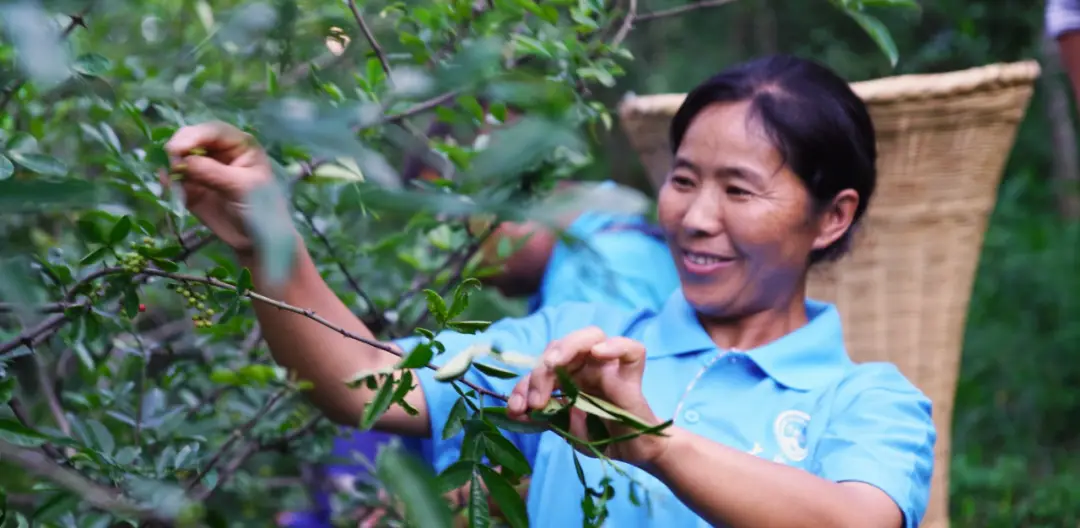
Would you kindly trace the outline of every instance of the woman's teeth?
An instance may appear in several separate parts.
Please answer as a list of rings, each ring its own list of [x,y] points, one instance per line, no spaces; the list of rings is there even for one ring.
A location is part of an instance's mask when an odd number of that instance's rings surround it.
[[[721,258],[713,256],[687,252],[686,255],[687,260],[692,263],[698,265],[711,265],[719,263],[725,260]]]

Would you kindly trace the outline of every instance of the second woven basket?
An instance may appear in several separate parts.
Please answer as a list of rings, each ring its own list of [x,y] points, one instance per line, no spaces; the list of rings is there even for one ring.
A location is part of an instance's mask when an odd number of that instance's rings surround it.
[[[966,315],[986,224],[995,202],[1001,174],[1040,70],[1036,61],[1024,61],[940,74],[897,76],[852,84],[855,91],[868,105],[877,131],[879,185],[850,255],[813,271],[809,296],[836,303],[843,318],[847,348],[856,361],[888,361],[895,364],[934,401],[934,421],[938,431],[931,502],[922,526],[938,528],[948,526],[948,478],[953,408]],[[621,124],[656,186],[663,180],[672,160],[667,134],[669,122],[686,95],[670,94],[626,98],[620,106]]]

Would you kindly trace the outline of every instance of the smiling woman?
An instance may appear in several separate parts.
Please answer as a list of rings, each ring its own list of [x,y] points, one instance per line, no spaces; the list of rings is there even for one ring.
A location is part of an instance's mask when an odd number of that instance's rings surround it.
[[[670,129],[676,161],[659,194],[659,217],[680,274],[681,286],[659,310],[622,311],[606,305],[570,302],[544,308],[525,318],[501,320],[479,336],[446,332],[437,337],[447,350],[442,362],[477,342],[542,357],[539,366],[517,383],[471,370],[465,377],[478,388],[511,395],[506,407],[513,418],[547,405],[559,383],[554,369],[563,367],[577,387],[655,424],[674,420],[664,436],[642,436],[608,446],[605,454],[620,461],[617,475],[592,458],[576,467],[575,448],[555,434],[507,433],[534,469],[528,499],[528,519],[536,526],[582,525],[582,490],[567,487],[577,469],[593,489],[609,478],[617,493],[606,505],[611,526],[787,526],[918,527],[927,505],[935,437],[929,400],[888,363],[853,364],[845,349],[839,314],[833,306],[806,298],[807,273],[813,263],[842,254],[852,228],[865,212],[875,186],[875,133],[864,105],[843,80],[822,65],[782,55],[738,65],[705,82],[688,97]],[[238,213],[244,194],[272,177],[264,154],[239,131],[224,124],[205,124],[180,129],[166,148],[182,163],[190,209],[234,248],[256,277],[256,289],[268,288]],[[373,347],[358,346],[306,317],[257,305],[264,336],[278,362],[314,383],[309,395],[330,416],[348,425],[358,422],[372,391],[344,387],[340,373],[392,367],[398,358]],[[377,423],[380,430],[431,438],[436,453],[457,453],[463,437],[439,435],[458,401],[457,391],[419,369],[420,389],[406,396],[416,415],[393,406]],[[347,331],[370,338],[372,334],[328,289],[297,236],[300,255],[287,284],[272,293],[291,305],[308,307]],[[570,428],[577,438],[589,438],[585,415],[573,409]],[[651,508],[637,507],[628,475],[645,486]],[[405,338],[394,344],[409,351],[420,338]],[[454,461],[448,454],[435,460],[440,470]],[[609,434],[623,434],[618,423],[608,422]],[[198,146],[208,151],[207,157],[188,155]]]

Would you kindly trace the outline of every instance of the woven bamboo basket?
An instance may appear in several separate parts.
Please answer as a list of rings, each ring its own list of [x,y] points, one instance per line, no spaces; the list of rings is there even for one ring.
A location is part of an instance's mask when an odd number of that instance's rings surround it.
[[[879,147],[879,178],[876,192],[851,254],[835,263],[813,270],[809,296],[836,303],[844,319],[846,344],[855,361],[887,361],[895,364],[934,401],[934,418],[938,433],[931,502],[922,525],[935,528],[948,527],[948,478],[953,407],[966,316],[984,232],[995,201],[1001,174],[1040,70],[1035,60],[988,66],[941,74],[897,76],[852,84],[855,91],[868,105],[876,128]],[[655,185],[662,181],[671,164],[667,125],[685,97],[681,93],[626,98],[620,106],[621,124]]]

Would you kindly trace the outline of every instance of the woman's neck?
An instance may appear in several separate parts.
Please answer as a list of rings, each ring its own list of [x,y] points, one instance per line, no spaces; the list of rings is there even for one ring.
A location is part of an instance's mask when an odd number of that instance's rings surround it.
[[[809,323],[805,307],[805,292],[801,289],[786,302],[761,310],[736,317],[714,317],[704,314],[699,314],[699,320],[706,332],[719,349],[749,350],[772,342]]]

